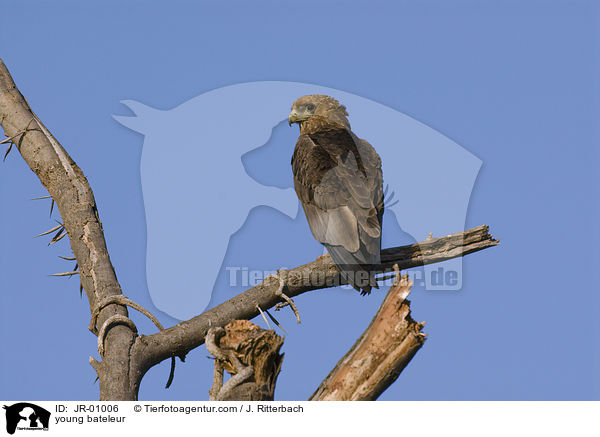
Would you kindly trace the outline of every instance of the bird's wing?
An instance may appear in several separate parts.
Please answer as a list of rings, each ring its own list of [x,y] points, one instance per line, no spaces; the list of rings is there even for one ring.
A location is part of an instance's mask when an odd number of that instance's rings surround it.
[[[384,210],[384,201],[383,180],[382,165],[380,157],[372,146],[366,141],[358,138],[352,134],[357,146],[368,176],[367,179],[374,209],[369,211],[376,214],[369,217],[370,222],[376,221],[378,225],[381,237],[381,227]],[[371,226],[376,226],[373,222]]]
[[[315,238],[323,244],[343,247],[346,251],[360,255],[353,262],[372,264],[379,261],[381,224],[378,206],[382,191],[381,161],[373,148],[367,143],[357,139],[345,129],[341,129],[299,136],[292,164],[296,191],[305,211],[310,228]]]

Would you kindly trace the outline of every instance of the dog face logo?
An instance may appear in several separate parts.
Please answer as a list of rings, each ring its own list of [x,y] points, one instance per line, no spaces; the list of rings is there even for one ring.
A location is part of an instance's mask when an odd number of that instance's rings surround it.
[[[22,430],[48,430],[51,413],[45,409],[30,403],[17,403],[10,406],[2,406],[6,411],[6,427],[8,434],[14,434],[17,429]]]

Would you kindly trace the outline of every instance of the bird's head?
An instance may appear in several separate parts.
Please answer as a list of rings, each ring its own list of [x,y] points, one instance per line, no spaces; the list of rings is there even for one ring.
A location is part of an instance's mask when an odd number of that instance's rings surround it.
[[[345,106],[342,105],[335,99],[326,95],[307,95],[297,99],[293,104],[288,119],[289,126],[293,123],[298,123],[302,129],[302,124],[308,121],[314,117],[319,116],[328,121],[340,124],[350,128],[347,118],[348,114]]]

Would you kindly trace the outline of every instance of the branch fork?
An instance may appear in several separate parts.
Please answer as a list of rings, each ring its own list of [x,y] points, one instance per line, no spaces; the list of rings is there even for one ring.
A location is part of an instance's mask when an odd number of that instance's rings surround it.
[[[266,343],[271,345],[270,362],[256,360],[247,362],[235,355],[240,364],[227,354],[235,374],[224,394],[225,383],[218,389],[220,398],[236,396],[257,400],[271,398],[282,357],[278,352],[281,345],[273,331],[263,331],[242,324],[271,308],[290,305],[299,324],[300,316],[292,298],[306,292],[341,285],[340,273],[328,255],[320,256],[316,261],[285,271],[279,271],[274,280],[268,277],[260,284],[197,316],[166,329],[147,311],[124,296],[110,260],[93,192],[82,171],[34,113],[16,86],[4,64],[0,59],[0,122],[7,138],[3,143],[19,138],[16,148],[57,205],[63,221],[64,231],[54,237],[51,242],[58,241],[68,234],[72,252],[77,261],[77,268],[59,275],[68,276],[78,274],[81,282],[80,291],[85,289],[91,308],[90,330],[98,335],[98,349],[104,361],[89,360],[99,374],[101,400],[136,400],[141,379],[150,368],[168,358],[182,357],[206,341],[211,328],[215,328],[213,344],[223,352],[226,343],[233,349]],[[486,225],[443,237],[429,238],[421,243],[381,250],[381,265],[376,266],[377,273],[403,270],[467,255],[500,244],[489,233]],[[395,330],[405,336],[400,344],[389,345],[392,351],[402,352],[408,361],[425,340],[420,331],[422,324],[410,323],[408,301],[398,301],[398,297],[389,294],[378,314],[387,314],[385,303],[389,298],[396,313],[404,314],[410,328]],[[388,377],[382,377],[378,386],[373,378],[366,378],[360,387],[351,386],[343,395],[335,395],[322,384],[312,399],[341,397],[355,399],[373,398],[397,377],[397,367],[388,367]],[[128,317],[127,307],[135,308],[151,319],[159,329],[158,333],[138,337],[136,325]],[[338,364],[342,368],[363,352],[362,345],[370,334],[366,332],[355,346],[354,354]],[[391,288],[407,294],[410,286],[402,280]],[[331,379],[345,381],[334,369],[324,384]],[[397,336],[391,335],[381,340],[382,346],[386,338],[397,342]],[[217,343],[218,328],[226,330]],[[368,370],[374,375],[383,367]],[[29,128],[34,119],[39,127]],[[217,368],[215,379],[218,384],[220,374]],[[313,281],[314,276],[325,280]],[[251,369],[253,376],[247,377]]]

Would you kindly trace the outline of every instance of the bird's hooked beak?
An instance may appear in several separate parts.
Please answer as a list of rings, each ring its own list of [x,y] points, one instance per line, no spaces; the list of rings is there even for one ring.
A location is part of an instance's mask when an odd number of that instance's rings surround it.
[[[298,123],[299,125],[310,118],[312,114],[307,112],[307,111],[302,108],[294,108],[291,112],[288,117],[288,123],[290,126],[294,123]]]
[[[289,114],[288,119],[288,123],[290,127],[293,123],[298,123],[300,120],[299,114],[294,110]]]

